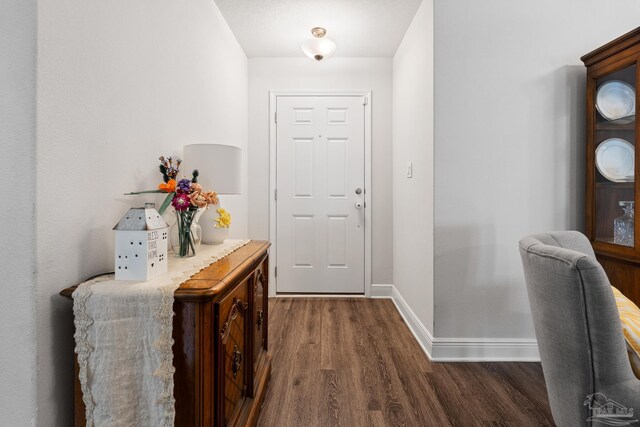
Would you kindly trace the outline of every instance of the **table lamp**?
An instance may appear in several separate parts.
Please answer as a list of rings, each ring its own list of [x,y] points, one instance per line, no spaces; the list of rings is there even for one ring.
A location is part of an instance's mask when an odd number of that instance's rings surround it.
[[[191,172],[194,168],[199,170],[198,182],[205,191],[214,191],[220,195],[241,194],[241,148],[229,145],[206,143],[185,145],[183,153],[183,170]],[[218,206],[209,206],[199,219],[202,229],[202,244],[214,244],[221,243],[228,233],[228,228],[224,229],[217,228],[213,226],[215,220],[219,215],[217,211]]]

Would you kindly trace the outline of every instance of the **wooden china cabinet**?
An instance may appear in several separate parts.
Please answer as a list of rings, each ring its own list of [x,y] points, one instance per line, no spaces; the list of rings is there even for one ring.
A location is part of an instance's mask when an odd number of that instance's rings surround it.
[[[636,147],[640,141],[640,130],[637,126],[635,108],[640,99],[638,89],[640,82],[640,27],[585,55],[581,59],[587,68],[586,93],[587,109],[586,194],[586,233],[592,243],[596,255],[609,277],[611,284],[636,303],[640,305],[640,225],[634,215],[635,202],[640,201],[640,186],[636,185],[640,176],[636,167],[639,157]]]

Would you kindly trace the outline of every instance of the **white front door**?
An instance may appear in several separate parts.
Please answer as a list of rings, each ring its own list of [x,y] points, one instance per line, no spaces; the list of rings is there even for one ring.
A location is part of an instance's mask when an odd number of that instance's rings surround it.
[[[277,96],[276,152],[276,178],[277,198],[276,203],[277,291],[299,293],[364,293],[365,243],[365,154],[365,104],[363,96]]]

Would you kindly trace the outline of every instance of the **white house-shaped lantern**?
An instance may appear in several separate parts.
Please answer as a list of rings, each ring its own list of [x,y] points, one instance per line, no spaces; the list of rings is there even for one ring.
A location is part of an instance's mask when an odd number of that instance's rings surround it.
[[[115,280],[130,280],[143,281],[151,279],[167,271],[167,253],[169,234],[168,224],[156,210],[153,204],[146,204],[144,208],[131,208],[115,227]]]

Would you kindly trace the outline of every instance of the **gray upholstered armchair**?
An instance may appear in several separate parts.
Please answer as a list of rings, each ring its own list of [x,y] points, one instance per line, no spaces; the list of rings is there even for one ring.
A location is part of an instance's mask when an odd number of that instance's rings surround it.
[[[609,404],[614,410],[633,409],[633,417],[612,417],[613,421],[631,421],[640,419],[640,381],[633,374],[628,357],[617,308],[606,273],[596,259],[589,241],[583,234],[573,231],[540,234],[523,238],[519,243],[529,298],[550,404],[555,422],[560,426],[572,426],[585,425],[593,413],[590,409]]]

